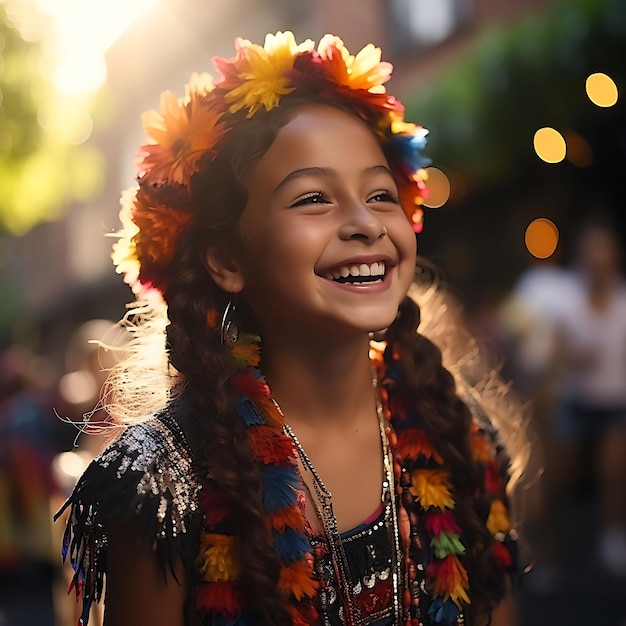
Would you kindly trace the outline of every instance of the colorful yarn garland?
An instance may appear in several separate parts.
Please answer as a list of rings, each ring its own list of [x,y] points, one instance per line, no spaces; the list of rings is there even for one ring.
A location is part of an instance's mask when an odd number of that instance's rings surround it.
[[[467,552],[462,540],[462,530],[455,518],[454,488],[442,457],[432,445],[419,417],[406,407],[395,386],[401,370],[385,366],[380,358],[373,361],[381,373],[380,393],[384,415],[388,423],[387,434],[394,453],[396,480],[400,491],[398,516],[401,536],[407,557],[404,567],[406,587],[403,599],[405,614],[412,626],[419,626],[419,611],[427,607],[429,622],[446,626],[462,622],[464,609],[470,604],[468,574],[463,562]],[[282,565],[278,586],[292,615],[293,623],[303,626],[317,620],[316,599],[319,584],[314,575],[314,558],[305,530],[305,520],[296,492],[303,490],[297,467],[297,459],[292,440],[283,431],[283,418],[272,399],[269,387],[257,368],[259,360],[258,337],[242,334],[234,357],[240,371],[232,378],[239,395],[238,412],[246,427],[251,451],[261,470],[266,523]],[[232,519],[218,491],[208,485],[201,503],[205,516],[197,565],[203,579],[197,594],[197,609],[212,616],[216,623],[244,625],[243,602],[238,584],[238,575],[243,564],[237,562],[236,537],[232,536]],[[505,543],[511,529],[508,513],[502,500],[503,482],[495,478],[497,471],[490,444],[473,424],[472,431],[472,448],[478,461],[486,465],[488,492],[494,496],[487,524],[488,529],[496,538],[493,550],[496,561],[503,570],[511,567],[513,559]],[[429,596],[425,600],[409,590],[418,587],[420,575]],[[410,501],[419,509],[418,517],[402,503]]]

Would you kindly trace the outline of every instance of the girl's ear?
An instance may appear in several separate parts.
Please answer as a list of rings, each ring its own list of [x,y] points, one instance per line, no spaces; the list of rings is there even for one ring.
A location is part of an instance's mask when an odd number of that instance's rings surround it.
[[[243,290],[245,283],[241,265],[236,255],[230,242],[220,241],[209,245],[204,254],[204,261],[206,268],[216,285],[226,292],[232,294],[239,293]]]

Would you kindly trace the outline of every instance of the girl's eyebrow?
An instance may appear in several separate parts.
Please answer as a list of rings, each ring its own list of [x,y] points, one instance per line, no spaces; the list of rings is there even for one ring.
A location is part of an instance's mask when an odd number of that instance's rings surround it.
[[[284,187],[295,180],[302,178],[315,177],[332,177],[337,175],[334,169],[325,167],[307,167],[294,170],[291,172],[277,185],[272,194],[275,195]]]
[[[298,169],[291,172],[277,185],[272,194],[275,195],[284,187],[295,180],[300,178],[317,177],[336,177],[337,173],[334,169],[326,167],[308,167]],[[373,165],[365,169],[363,173],[365,175],[379,173],[387,174],[393,178],[391,170],[386,165]]]

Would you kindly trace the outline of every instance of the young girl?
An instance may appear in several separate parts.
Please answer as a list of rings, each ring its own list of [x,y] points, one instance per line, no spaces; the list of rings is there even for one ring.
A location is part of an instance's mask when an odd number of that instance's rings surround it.
[[[505,504],[505,452],[477,394],[483,383],[467,384],[455,369],[468,405],[458,397],[454,376],[443,367],[440,349],[418,332],[420,308],[407,294],[415,278],[416,246],[425,194],[422,127],[403,121],[403,105],[384,90],[392,68],[370,44],[354,57],[334,35],[297,45],[291,32],[267,36],[264,47],[239,39],[234,58],[213,60],[221,76],[193,75],[183,98],[164,92],[160,111],[143,115],[148,141],[141,149],[138,187],[124,196],[122,218],[126,228],[113,255],[139,299],[132,309],[135,350],[111,377],[109,413],[129,425],[88,468],[64,507],[71,507],[64,548],[76,570],[74,581],[83,604],[81,623],[87,624],[91,604],[105,595],[106,625],[203,624],[231,625],[378,624],[513,624],[509,590],[514,564],[513,536]]]

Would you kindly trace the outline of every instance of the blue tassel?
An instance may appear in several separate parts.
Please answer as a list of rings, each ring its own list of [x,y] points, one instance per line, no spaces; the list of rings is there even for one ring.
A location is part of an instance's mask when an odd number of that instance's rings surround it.
[[[414,172],[421,168],[430,164],[431,160],[423,156],[420,151],[424,149],[427,143],[426,136],[418,132],[420,134],[412,135],[391,135],[391,142],[396,151],[400,154],[402,161]]]
[[[303,558],[305,554],[311,551],[311,547],[309,541],[304,533],[297,533],[287,527],[284,532],[276,535],[274,543],[276,551],[285,565]]]
[[[249,397],[244,395],[239,400],[237,408],[238,413],[247,427],[262,425],[266,423],[265,417],[263,415]]]
[[[272,465],[265,465],[263,469],[264,503],[265,509],[270,513],[274,512],[279,509],[289,506],[296,502],[297,498],[297,490],[301,488],[299,478],[295,467],[291,466],[279,468]]]
[[[438,596],[433,599],[428,611],[429,616],[434,623],[443,624],[450,626],[455,623],[460,613],[459,609],[455,603],[450,599],[444,601],[442,597]]]

